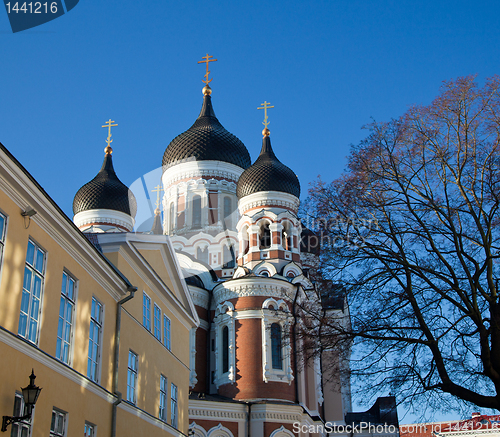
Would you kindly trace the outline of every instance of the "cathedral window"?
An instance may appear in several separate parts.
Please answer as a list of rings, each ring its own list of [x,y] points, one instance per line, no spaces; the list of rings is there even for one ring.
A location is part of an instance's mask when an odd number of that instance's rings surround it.
[[[229,370],[229,330],[228,326],[224,326],[222,330],[222,372],[226,374]]]
[[[201,196],[197,195],[195,195],[192,199],[192,227],[193,229],[197,229],[201,228]]]
[[[228,246],[224,245],[223,248],[223,268],[233,268],[235,267],[234,254],[233,246]]]
[[[244,256],[245,255],[248,253],[249,249],[249,239],[248,226],[245,226],[242,231],[242,237],[241,239],[242,245],[241,249]]]
[[[205,247],[203,248],[199,246],[196,250],[196,259],[207,264],[209,263],[208,254],[208,247]]]
[[[271,244],[271,233],[269,223],[265,223],[260,229],[260,248],[262,249],[266,249],[270,248]]]
[[[224,197],[224,219],[226,228],[230,229],[232,226],[231,216],[232,212],[232,202],[230,197]]]
[[[175,227],[175,206],[173,202],[171,204],[170,202],[169,213],[169,228],[171,232],[174,231]]]
[[[292,250],[292,236],[291,227],[289,223],[285,222],[283,226],[284,226],[282,233],[282,245],[285,250]]]
[[[282,348],[282,338],[281,327],[279,323],[272,323],[271,326],[271,341],[272,363],[272,368],[281,370],[283,369]]]
[[[213,225],[217,223],[218,221],[218,191],[212,190],[210,190],[208,194],[209,217],[209,225]]]

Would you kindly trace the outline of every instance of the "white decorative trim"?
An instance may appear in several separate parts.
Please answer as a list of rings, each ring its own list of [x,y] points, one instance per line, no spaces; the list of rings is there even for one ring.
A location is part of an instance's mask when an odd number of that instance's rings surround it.
[[[263,309],[280,310],[287,312],[289,311],[288,305],[287,305],[285,301],[281,299],[277,301],[273,298],[268,298],[265,302],[264,300],[262,307]],[[273,306],[276,308],[271,308]]]
[[[291,299],[295,292],[295,286],[288,281],[264,277],[243,277],[221,283],[213,289],[213,299],[215,306],[220,302],[232,299],[249,296],[261,296],[272,297],[280,299]]]
[[[207,437],[206,431],[200,426],[195,423],[194,421],[190,423],[189,428],[189,435],[196,437]]]
[[[205,309],[208,309],[209,299],[209,292],[205,290],[200,289],[200,288],[189,285],[188,284],[188,288],[191,294],[193,301],[194,304],[201,307]]]
[[[266,310],[262,319],[262,363],[263,379],[266,383],[270,381],[283,382],[288,382],[290,385],[294,378],[291,363],[291,348],[289,335],[285,335],[290,331],[290,324],[288,314],[280,314],[274,311]],[[271,325],[276,322],[281,326],[282,342],[282,369],[276,369],[272,368],[272,352]]]
[[[207,437],[234,437],[230,430],[222,425],[220,422],[216,427],[210,428],[212,429],[208,432]]]
[[[124,227],[128,232],[132,232],[135,222],[135,220],[130,215],[120,211],[105,209],[93,209],[80,212],[74,216],[73,221],[77,227],[83,230],[82,228],[86,228],[95,223],[109,225],[116,225]]]
[[[171,184],[181,180],[204,176],[213,177],[221,177],[230,181],[237,182],[244,170],[244,169],[233,164],[221,161],[197,161],[194,157],[192,161],[184,161],[174,165],[166,170],[162,175],[162,179],[164,187],[169,188]]]
[[[228,383],[234,383],[236,375],[235,356],[235,330],[233,313],[235,308],[231,302],[223,302],[217,306],[216,313],[213,321],[214,325],[216,349],[215,350],[215,373],[216,377],[214,382],[217,388],[221,385]],[[223,329],[227,326],[228,330],[228,371],[223,373]]]
[[[268,206],[275,207],[289,208],[296,213],[300,203],[298,198],[288,193],[273,191],[262,191],[240,198],[238,207],[241,215],[250,209],[260,207],[270,208]]]
[[[294,434],[282,425],[279,429],[277,429],[271,433],[269,437],[294,437]]]

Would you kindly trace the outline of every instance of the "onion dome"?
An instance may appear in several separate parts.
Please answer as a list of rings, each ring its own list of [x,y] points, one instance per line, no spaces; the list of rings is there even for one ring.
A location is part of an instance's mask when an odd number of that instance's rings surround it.
[[[135,197],[128,187],[119,180],[114,170],[112,162],[112,148],[109,146],[105,148],[106,154],[101,168],[97,175],[89,182],[81,187],[76,194],[73,203],[73,211],[75,215],[85,211],[100,209],[115,210],[134,217],[137,211],[137,206]]]
[[[188,130],[174,138],[165,150],[162,163],[164,171],[177,164],[190,161],[221,161],[233,164],[244,169],[248,168],[251,163],[250,156],[244,144],[235,136],[226,130],[217,119],[214,112],[211,101],[211,88],[207,85],[203,90],[204,96],[203,105],[199,116],[195,122]]]
[[[290,168],[280,162],[272,149],[269,134],[271,134],[267,128],[263,131],[264,136],[262,148],[259,156],[254,164],[243,172],[237,184],[237,195],[240,199],[251,194],[264,191],[274,191],[288,193],[298,198],[300,195],[300,184],[296,175]]]

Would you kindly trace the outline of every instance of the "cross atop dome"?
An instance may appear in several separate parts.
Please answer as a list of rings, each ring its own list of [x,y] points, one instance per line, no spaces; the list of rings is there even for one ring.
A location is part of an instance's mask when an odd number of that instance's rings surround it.
[[[263,124],[265,127],[265,128],[262,133],[263,133],[264,136],[269,136],[270,134],[270,132],[268,128],[269,122],[268,120],[267,109],[272,108],[274,108],[274,106],[270,106],[269,107],[270,103],[266,101],[260,105],[262,105],[262,106],[257,108],[258,110],[263,109],[264,109],[265,113]]]
[[[216,59],[210,59],[214,57],[212,56],[207,53],[206,56],[202,57],[203,60],[202,61],[198,61],[198,64],[203,63],[207,64],[206,65],[206,72],[204,76],[206,80],[202,80],[207,86],[213,79],[213,78],[209,80],[208,77],[210,73],[209,68],[209,62],[214,62],[218,60]]]
[[[114,121],[113,121],[110,119],[101,127],[106,128],[107,126],[108,130],[108,136],[106,142],[107,142],[107,146],[105,149],[105,153],[107,154],[111,154],[113,150],[112,149],[110,145],[113,140],[111,138],[112,134],[111,133],[111,127],[114,126],[118,126],[118,124],[112,124],[116,122]]]

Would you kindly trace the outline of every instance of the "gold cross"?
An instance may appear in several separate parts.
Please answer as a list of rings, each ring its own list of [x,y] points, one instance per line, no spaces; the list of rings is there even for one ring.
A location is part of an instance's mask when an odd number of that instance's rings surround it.
[[[116,122],[114,120],[113,122],[110,118],[106,123],[106,124],[101,127],[105,128],[108,127],[108,136],[106,141],[109,147],[111,145],[109,144],[113,141],[111,138],[112,134],[111,133],[111,127],[113,126],[117,126],[117,124],[112,124]]]
[[[203,61],[198,61],[199,65],[201,63],[206,63],[206,74],[204,75],[205,79],[206,80],[201,80],[207,85],[214,79],[210,79],[209,81],[208,77],[210,73],[209,68],[209,62],[213,62],[218,60],[216,59],[209,59],[214,57],[213,56],[209,56],[207,52],[206,56],[202,57]]]
[[[160,192],[163,191],[163,187],[162,189],[161,185],[162,184],[158,185],[152,191],[152,192],[156,192],[157,194],[156,208],[159,209],[160,203]]]
[[[263,108],[265,112],[265,116],[263,124],[267,130],[268,125],[269,125],[267,113],[267,109],[270,108],[274,108],[274,106],[270,106],[269,107],[270,103],[266,101],[260,105],[264,105],[261,107],[256,108],[259,110]]]

